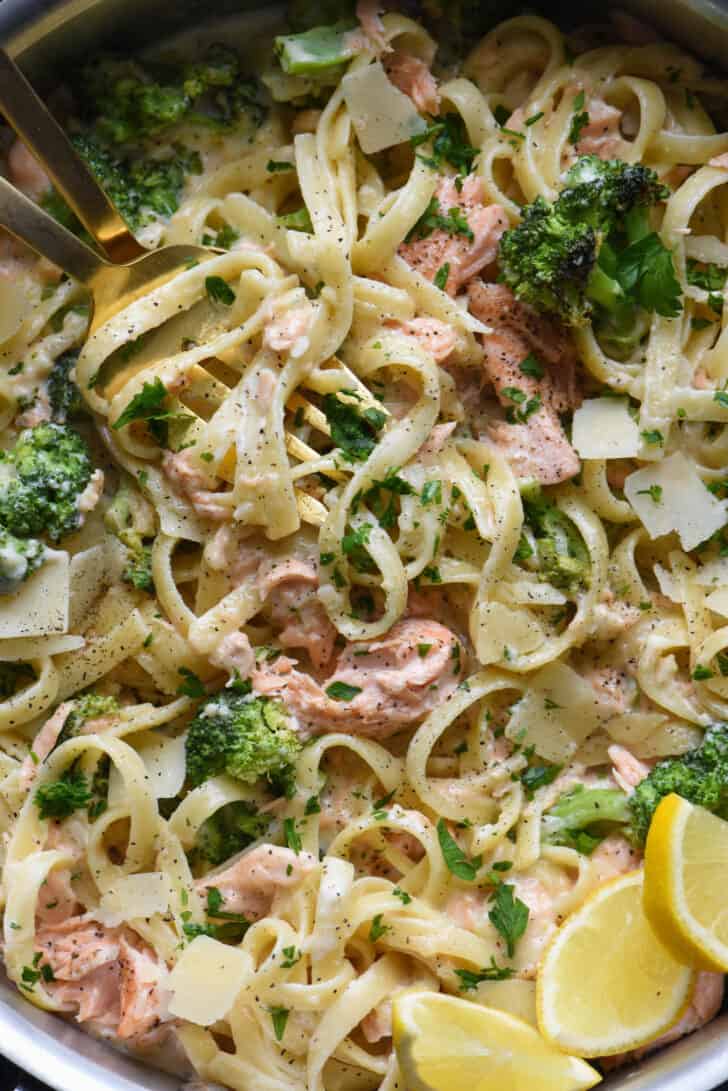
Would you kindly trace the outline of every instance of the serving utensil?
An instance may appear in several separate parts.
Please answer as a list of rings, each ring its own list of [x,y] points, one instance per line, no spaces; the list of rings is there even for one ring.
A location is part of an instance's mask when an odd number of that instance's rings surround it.
[[[195,263],[221,252],[208,247],[184,244],[147,250],[136,238],[76,151],[65,133],[16,65],[4,50],[0,50],[0,111],[42,165],[60,193],[98,244],[101,252],[94,251],[13,186],[7,179],[0,177],[0,226],[88,287],[92,297],[91,332],[136,299],[148,293]]]

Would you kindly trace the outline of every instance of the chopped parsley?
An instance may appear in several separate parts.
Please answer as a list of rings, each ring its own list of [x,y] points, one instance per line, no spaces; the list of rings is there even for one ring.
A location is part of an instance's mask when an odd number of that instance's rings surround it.
[[[529,908],[525,903],[514,895],[514,886],[501,882],[496,886],[493,896],[494,907],[488,912],[490,921],[505,941],[509,958],[513,957],[517,942],[526,930],[529,917]]]
[[[481,854],[469,860],[449,832],[442,817],[437,824],[437,833],[440,846],[446,865],[453,875],[461,879],[470,882],[474,881],[482,862]]]
[[[338,681],[335,681],[328,686],[325,691],[327,695],[333,700],[349,702],[362,692],[362,688]]]

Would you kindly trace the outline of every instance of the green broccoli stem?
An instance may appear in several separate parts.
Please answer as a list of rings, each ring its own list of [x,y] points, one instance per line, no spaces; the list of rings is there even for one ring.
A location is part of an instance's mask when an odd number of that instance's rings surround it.
[[[615,311],[624,298],[624,293],[618,281],[610,276],[599,263],[595,263],[589,275],[586,287],[586,295],[589,300],[609,312]]]
[[[620,789],[600,788],[592,788],[571,792],[561,797],[548,813],[549,818],[557,819],[559,829],[582,830],[594,824],[605,822],[623,824],[629,823],[631,815],[627,796]]]
[[[276,37],[275,47],[282,69],[289,75],[315,76],[325,74],[349,61],[357,51],[355,38],[352,34],[353,24],[348,21],[341,21],[331,25],[315,27],[303,33]]]

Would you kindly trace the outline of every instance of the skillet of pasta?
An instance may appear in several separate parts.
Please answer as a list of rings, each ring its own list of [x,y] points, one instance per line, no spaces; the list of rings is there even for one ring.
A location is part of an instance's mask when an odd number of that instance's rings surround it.
[[[255,72],[229,46],[94,60],[55,104],[78,149],[144,243],[203,243],[211,254],[88,333],[89,299],[80,284],[3,236],[0,272],[0,862],[4,969],[29,1001],[151,1061],[242,1091],[342,1091],[405,1086],[392,1032],[392,1001],[407,990],[452,996],[535,1025],[541,961],[563,923],[611,880],[641,871],[646,836],[659,801],[671,791],[722,816],[728,691],[728,353],[722,318],[728,259],[728,134],[716,130],[722,83],[697,60],[626,15],[567,34],[539,15],[518,15],[453,47],[456,19],[426,3],[422,21],[366,3],[327,20],[296,12],[259,47]],[[606,1070],[698,1027],[721,1008],[723,975],[701,969],[668,1029],[628,1048],[570,1050]],[[74,231],[83,231],[27,150],[5,133],[6,175]]]

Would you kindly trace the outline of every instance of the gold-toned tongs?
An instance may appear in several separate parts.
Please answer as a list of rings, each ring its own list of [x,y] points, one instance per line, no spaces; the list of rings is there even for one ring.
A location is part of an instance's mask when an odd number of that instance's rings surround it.
[[[0,177],[0,227],[89,287],[93,302],[91,332],[124,307],[189,267],[192,262],[209,259],[216,251],[206,247],[191,245],[175,245],[148,251],[139,243],[75,150],[66,135],[9,56],[0,49],[0,110],[16,132],[41,163],[58,190],[99,245],[103,254],[91,249],[19,191],[6,178]]]

